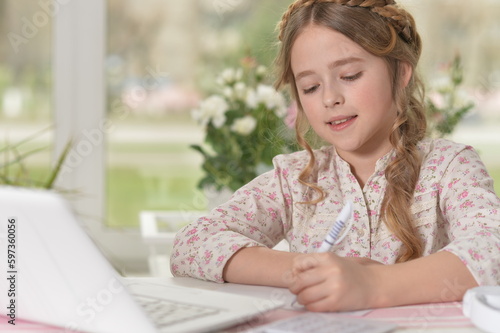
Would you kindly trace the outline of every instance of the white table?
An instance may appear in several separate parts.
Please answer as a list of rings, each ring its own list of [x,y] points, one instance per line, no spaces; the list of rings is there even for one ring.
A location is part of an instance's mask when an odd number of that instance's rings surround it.
[[[424,305],[383,309],[378,309],[370,311],[353,313],[351,315],[378,320],[385,320],[402,324],[395,332],[418,333],[426,332],[433,333],[440,333],[445,332],[452,333],[481,333],[482,331],[472,326],[469,320],[461,314],[461,303],[453,303],[431,304]],[[237,332],[242,332],[242,328],[250,328],[251,326],[260,325],[284,318],[300,314],[302,310],[295,309],[290,306],[295,297],[287,289],[259,286],[255,286],[236,284],[231,283],[221,284],[213,283],[190,278],[141,278],[133,280],[147,281],[170,285],[213,290],[262,298],[270,301],[277,300],[282,301],[289,306],[261,315],[263,317],[227,330],[226,333]],[[387,318],[393,314],[399,316]]]

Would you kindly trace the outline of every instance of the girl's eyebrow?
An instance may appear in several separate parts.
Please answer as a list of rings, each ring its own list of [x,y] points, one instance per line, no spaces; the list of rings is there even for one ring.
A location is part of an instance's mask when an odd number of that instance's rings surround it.
[[[328,67],[330,70],[336,68],[336,67],[340,67],[354,62],[361,62],[365,61],[361,58],[353,56],[345,58],[344,58],[337,60],[329,65]]]
[[[331,63],[328,67],[331,70],[335,68],[339,67],[355,62],[361,62],[365,61],[361,58],[353,56],[349,57],[348,57],[337,60]],[[315,74],[314,73],[314,72],[310,70],[306,70],[299,73],[295,76],[295,81],[298,81],[304,77]]]

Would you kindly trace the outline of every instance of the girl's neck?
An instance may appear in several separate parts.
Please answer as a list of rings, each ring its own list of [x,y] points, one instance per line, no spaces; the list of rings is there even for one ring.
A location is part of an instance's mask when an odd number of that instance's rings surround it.
[[[349,163],[351,167],[351,171],[354,176],[355,176],[359,183],[361,188],[365,188],[364,187],[368,180],[373,174],[375,170],[376,161],[364,161],[366,162],[354,163]]]
[[[339,156],[344,160],[350,165],[352,174],[355,176],[359,183],[361,188],[365,188],[364,187],[368,180],[373,174],[375,171],[377,162],[392,150],[392,146],[385,149],[379,151],[375,153],[367,154],[358,154],[354,153],[338,152]]]

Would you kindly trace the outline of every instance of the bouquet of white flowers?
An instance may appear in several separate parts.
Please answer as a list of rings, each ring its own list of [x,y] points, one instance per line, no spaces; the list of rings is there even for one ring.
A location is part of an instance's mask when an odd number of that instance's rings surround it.
[[[270,167],[274,156],[281,153],[289,152],[293,149],[292,130],[285,126],[283,120],[287,113],[287,106],[285,96],[264,82],[267,75],[267,69],[263,66],[258,66],[252,61],[247,61],[243,67],[236,69],[225,69],[216,80],[217,91],[200,103],[199,107],[192,112],[193,118],[205,128],[206,134],[204,144],[190,146],[203,155],[204,161],[202,166],[205,173],[199,184],[200,189],[210,184],[219,190],[225,188],[233,191],[239,188],[254,178],[263,170]]]

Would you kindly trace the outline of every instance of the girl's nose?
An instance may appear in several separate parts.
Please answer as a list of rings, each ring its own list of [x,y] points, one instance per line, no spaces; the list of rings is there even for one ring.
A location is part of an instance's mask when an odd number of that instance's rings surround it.
[[[325,87],[323,95],[323,103],[325,108],[332,108],[336,106],[340,105],[344,103],[344,98],[342,94],[337,90],[332,87]]]

